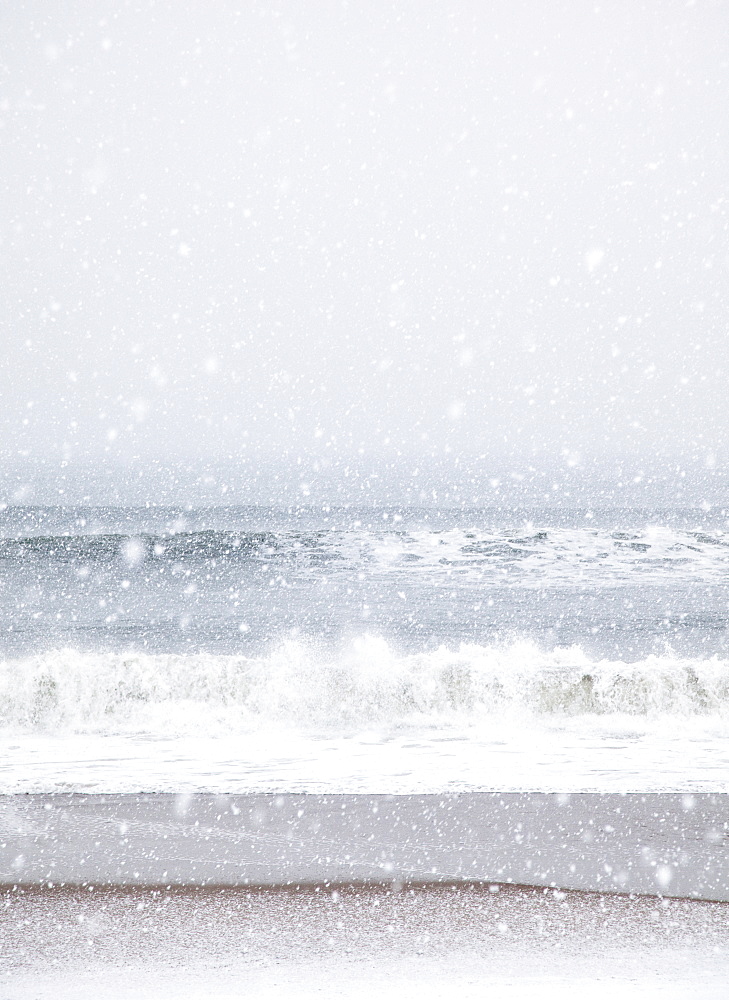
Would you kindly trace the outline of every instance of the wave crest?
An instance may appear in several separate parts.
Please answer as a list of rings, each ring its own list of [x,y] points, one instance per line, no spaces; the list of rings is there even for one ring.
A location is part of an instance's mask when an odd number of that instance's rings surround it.
[[[520,717],[629,716],[660,717],[729,716],[729,662],[715,658],[703,660],[654,655],[635,663],[590,660],[578,647],[542,650],[527,641],[504,646],[467,645],[399,656],[381,639],[363,636],[335,654],[325,654],[308,644],[289,640],[267,657],[211,655],[148,655],[141,653],[82,653],[67,649],[0,663],[0,726],[28,730],[92,732],[138,731],[164,736],[193,731],[212,735],[245,731],[269,725],[345,730],[417,724],[467,724],[510,714]]]

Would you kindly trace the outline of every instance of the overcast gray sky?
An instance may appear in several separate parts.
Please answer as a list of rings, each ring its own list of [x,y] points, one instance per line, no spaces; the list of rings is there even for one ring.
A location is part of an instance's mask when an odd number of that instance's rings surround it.
[[[364,456],[409,466],[440,456],[484,456],[496,465],[580,464],[664,455],[710,468],[726,460],[729,252],[727,224],[729,5],[718,0],[635,2],[310,2],[77,2],[4,3],[0,17],[0,253],[2,257],[0,447],[7,467],[23,459],[91,466],[101,459],[239,463],[246,454],[285,466],[322,457],[336,470]]]

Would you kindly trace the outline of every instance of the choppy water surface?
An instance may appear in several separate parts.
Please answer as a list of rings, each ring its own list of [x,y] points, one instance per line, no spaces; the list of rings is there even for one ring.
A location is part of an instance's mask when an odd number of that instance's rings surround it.
[[[320,510],[14,509],[0,510],[0,731],[3,787],[279,787],[287,781],[301,787],[530,787],[723,788],[729,762],[729,653],[727,649],[729,523],[723,511],[549,511]]]

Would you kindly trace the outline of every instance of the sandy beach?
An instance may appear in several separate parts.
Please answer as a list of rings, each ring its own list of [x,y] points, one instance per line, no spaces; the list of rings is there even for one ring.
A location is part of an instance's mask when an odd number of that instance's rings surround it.
[[[103,997],[165,1000],[210,997],[365,997],[375,992],[384,997],[551,997],[573,988],[587,997],[725,998],[729,970],[729,912],[725,904],[513,888],[429,886],[393,892],[386,888],[245,890],[238,888],[153,890],[141,888],[89,889],[25,888],[0,894],[0,995],[4,1000]]]

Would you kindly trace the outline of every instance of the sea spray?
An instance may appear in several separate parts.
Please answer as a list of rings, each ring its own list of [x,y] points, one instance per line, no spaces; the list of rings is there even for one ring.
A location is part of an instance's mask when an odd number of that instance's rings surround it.
[[[66,649],[0,661],[0,728],[49,732],[102,732],[136,731],[168,736],[194,729],[208,735],[260,729],[271,723],[288,727],[357,730],[370,726],[467,725],[510,713],[522,719],[626,716],[651,718],[729,717],[729,661],[718,658],[686,659],[667,653],[632,662],[590,659],[579,647],[543,649],[529,640],[495,645],[468,644],[403,655],[376,636],[362,636],[334,651],[321,649],[313,642],[286,640],[265,657],[207,654],[90,653]]]

